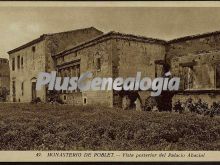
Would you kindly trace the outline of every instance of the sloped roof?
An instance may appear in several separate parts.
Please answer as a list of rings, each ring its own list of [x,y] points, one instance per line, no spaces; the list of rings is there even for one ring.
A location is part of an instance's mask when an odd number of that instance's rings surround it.
[[[145,37],[144,36],[140,36],[131,34],[119,33],[120,32],[111,31],[111,32],[101,35],[85,42],[79,44],[70,49],[60,52],[53,56],[58,56],[68,54],[80,49],[87,47],[101,41],[111,39],[121,39],[133,41],[137,41],[149,43],[154,43],[164,45],[167,43],[165,40],[158,39]]]
[[[55,55],[56,56],[60,56],[58,55],[65,54],[70,53],[70,52],[87,46],[91,44],[93,44],[102,40],[108,39],[109,37],[112,38],[118,38],[128,40],[132,40],[150,43],[164,44],[162,45],[176,43],[200,38],[207,37],[220,34],[220,31],[211,32],[193,35],[192,35],[181,37],[167,41],[159,39],[154,38],[150,38],[143,36],[136,35],[130,34],[121,33],[113,31],[110,32],[105,34],[104,34],[89,40],[85,42],[83,42],[67,50],[65,50]],[[8,54],[10,54],[23,49],[30,46],[43,40],[48,36],[53,35],[64,33],[69,33],[73,32],[78,31],[89,29],[93,29],[101,32],[101,31],[93,27],[91,27],[87,28],[79,29],[67,31],[55,33],[50,33],[41,35],[40,37],[31,41],[12,50],[8,51]]]
[[[59,34],[66,33],[76,32],[79,31],[92,29],[95,30],[102,32],[101,31],[93,27],[89,27],[89,28],[76,29],[74,30],[67,31],[55,33],[50,33],[41,35],[40,37],[29,42],[16,48],[12,50],[8,51],[8,54],[10,54],[23,49],[39,42],[42,41],[48,36]]]
[[[215,32],[210,32],[199,34],[186,36],[178,38],[168,41],[169,44],[174,43],[185,41],[195,39],[206,37],[213,36],[211,35],[216,35],[220,34],[220,31],[213,31]]]

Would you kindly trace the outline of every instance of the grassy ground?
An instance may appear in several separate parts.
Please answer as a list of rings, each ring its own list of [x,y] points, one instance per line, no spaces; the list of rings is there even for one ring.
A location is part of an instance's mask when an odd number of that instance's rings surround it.
[[[180,114],[165,112],[161,113],[157,112],[143,112],[125,111],[118,109],[114,109],[99,107],[76,107],[65,105],[47,105],[41,104],[36,105],[28,104],[14,104],[0,103],[0,149],[3,150],[220,150],[220,119],[194,115],[194,114]]]

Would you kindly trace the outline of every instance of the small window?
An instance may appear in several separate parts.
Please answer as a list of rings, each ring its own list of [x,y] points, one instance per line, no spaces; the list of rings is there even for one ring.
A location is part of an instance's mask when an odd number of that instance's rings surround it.
[[[20,56],[17,56],[17,68],[20,69]]]
[[[22,97],[24,94],[24,82],[23,81],[21,85]]]
[[[83,103],[84,105],[87,104],[87,98],[83,98]]]
[[[16,89],[15,86],[15,81],[12,81],[12,91],[14,97],[15,95],[16,90],[15,92]]]
[[[98,71],[101,71],[101,59],[99,58],[97,58],[97,62],[96,66]]]
[[[12,58],[12,71],[16,70],[15,69],[15,58]]]
[[[21,68],[23,68],[23,57],[21,57]]]
[[[32,48],[32,52],[35,52],[36,51],[36,47],[34,45]]]

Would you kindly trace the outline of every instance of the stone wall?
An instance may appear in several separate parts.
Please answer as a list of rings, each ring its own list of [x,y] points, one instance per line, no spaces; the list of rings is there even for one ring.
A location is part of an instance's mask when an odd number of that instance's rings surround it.
[[[117,39],[119,40],[114,40],[113,44],[114,42],[113,48],[115,51],[114,57],[115,61],[113,61],[113,66],[118,66],[116,67],[119,76],[126,78],[130,76],[136,76],[137,72],[141,72],[142,76],[146,77],[155,78],[155,72],[156,72],[155,68],[156,66],[155,61],[160,60],[164,60],[165,58],[165,47],[164,45],[156,44],[152,44],[148,43],[140,42],[125,40],[121,40]]]
[[[80,75],[88,71],[94,74],[92,78],[97,77],[112,77],[112,41],[110,40],[106,40],[108,41],[98,43],[94,45],[85,48],[69,54],[62,57],[57,58],[56,62],[59,69],[59,65],[63,65],[63,64],[72,62],[76,61],[80,61]],[[93,105],[97,104],[107,106],[112,106],[112,91],[83,91],[82,94],[82,104]],[[101,60],[100,61],[100,68],[97,68],[97,59]],[[87,79],[90,80],[92,79]]]
[[[9,83],[10,85],[10,74],[9,63],[8,59],[0,58],[0,101],[8,101],[9,92],[10,88]]]
[[[172,74],[175,76],[180,76],[180,83],[181,81],[180,91],[174,95],[172,100],[174,104],[178,99],[183,102],[190,97],[196,102],[199,98],[206,102],[210,105],[212,105],[213,101],[219,101],[220,95],[216,86],[216,66],[220,64],[220,52],[219,54],[220,46],[220,34],[218,33],[213,34],[194,37],[192,37],[189,39],[178,39],[170,42],[167,48],[167,55],[166,53],[167,60],[171,65]],[[192,84],[188,88],[184,87],[184,83],[189,80]]]
[[[13,88],[12,90],[13,85],[13,81],[15,81],[15,90],[16,96],[15,94],[16,101],[25,102],[30,102],[32,99],[32,82],[36,81],[37,78],[39,73],[45,71],[45,41],[43,40],[33,45],[13,53],[9,55],[10,59],[10,96],[11,96],[10,100],[13,101]],[[46,98],[45,92],[45,88],[41,89],[43,90],[37,91],[37,92],[36,96],[41,98],[44,102]],[[23,58],[23,66],[22,66],[20,61],[20,67],[18,70],[18,64],[17,57],[20,56],[20,59]],[[15,69],[13,72],[12,67],[12,58],[16,59],[15,60]],[[22,90],[22,82],[23,84],[23,93]]]
[[[139,42],[130,40],[115,39],[113,42],[113,77],[123,77],[124,79],[130,77],[136,77],[137,72],[141,72],[142,78],[145,77],[149,77],[153,80],[157,74],[155,73],[157,72],[161,73],[162,70],[156,70],[156,65],[158,64],[154,63],[159,60],[164,61],[165,59],[165,45],[154,43]],[[143,92],[139,92],[139,94],[142,100],[142,104],[150,95],[150,91],[141,91]]]
[[[165,46],[161,44],[141,42],[130,40],[119,39],[109,38],[109,39],[101,41],[91,45],[75,51],[71,53],[57,58],[57,66],[62,65],[69,64],[72,60],[72,62],[80,60],[80,74],[84,73],[88,71],[93,72],[93,77],[114,77],[112,78],[121,77],[126,78],[131,76],[135,77],[138,71],[142,73],[142,77],[146,76],[154,78],[156,74],[155,68],[156,66],[155,61],[160,60],[164,61],[165,55]],[[113,101],[117,94],[113,96],[113,91],[108,91],[86,91],[82,92],[82,96],[83,104],[99,104],[107,106],[113,106]],[[149,97],[149,92],[142,92],[141,96]],[[99,70],[97,67],[97,59],[99,59],[101,64]]]
[[[65,32],[51,34],[47,34],[40,37],[38,42],[35,42],[31,44],[27,42],[28,46],[21,46],[24,48],[18,49],[9,53],[10,59],[10,69],[11,73],[10,80],[10,96],[11,96],[10,100],[13,101],[13,97],[15,101],[26,102],[30,102],[32,99],[32,82],[36,81],[37,77],[40,72],[48,72],[56,70],[56,65],[53,58],[51,56],[61,51],[63,51],[80,43],[95,37],[103,33],[102,32],[92,27],[90,28],[82,29]],[[40,97],[42,101],[46,101],[46,89],[44,86],[40,91],[36,91],[36,97]],[[17,57],[20,56],[20,66],[21,64],[21,58],[23,58],[23,66],[18,69],[17,64]],[[17,95],[13,96],[12,84],[15,80],[15,90]],[[15,58],[15,69],[16,70],[12,71],[12,59]],[[21,89],[23,82],[23,90]]]
[[[81,73],[85,73],[85,72],[89,71],[93,73],[93,78],[96,77],[100,77],[102,78],[107,77],[112,77],[112,40],[106,40],[108,41],[101,42],[81,50],[78,52],[84,57],[82,58],[81,59],[81,64],[82,64],[80,69]],[[87,104],[99,104],[107,106],[113,106],[112,103],[113,96],[112,95],[112,91],[108,91],[107,90],[103,91],[86,91],[82,93],[83,99],[87,98]],[[100,59],[100,69],[98,68],[97,67],[98,59]]]
[[[6,59],[0,58],[0,88],[4,88],[3,87],[7,89],[8,91],[9,89],[10,73],[9,65],[9,61]]]
[[[215,34],[211,35],[203,36],[199,37],[195,37],[190,39],[171,41],[167,46],[167,53],[166,58],[168,62],[174,57],[187,56],[185,55],[191,54],[195,54],[204,53],[210,51],[216,50],[220,50],[220,34]]]
[[[80,92],[75,92],[71,93],[61,94],[61,99],[62,99],[64,103],[74,105],[81,105],[83,104],[82,93]]]
[[[185,69],[190,69],[192,73],[193,78],[193,82],[192,89],[215,89],[216,87],[216,67],[220,62],[220,52],[212,52],[208,53],[192,54],[185,55],[187,56],[178,57],[174,57],[171,61],[172,74],[176,75],[181,77],[181,89],[183,89],[184,76],[187,79],[187,75],[183,72],[184,67],[180,66],[185,63],[185,64],[194,62],[194,64],[193,65],[189,67],[185,67]]]
[[[52,56],[58,53],[71,48],[81,43],[103,34],[104,33],[92,27],[90,28],[88,28],[70,31],[67,32],[55,33],[46,37],[46,71],[50,72],[56,69],[56,64],[55,64],[53,59]]]

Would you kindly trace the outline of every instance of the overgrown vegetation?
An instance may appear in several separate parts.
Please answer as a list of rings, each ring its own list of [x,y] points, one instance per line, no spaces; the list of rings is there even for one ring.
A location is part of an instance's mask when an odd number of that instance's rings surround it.
[[[0,146],[1,150],[220,150],[220,117],[211,118],[206,116],[199,116],[193,113],[183,114],[164,112],[146,112],[124,111],[120,109],[115,109],[99,107],[93,107],[85,106],[81,107],[66,105],[38,104],[14,104],[0,103]]]

